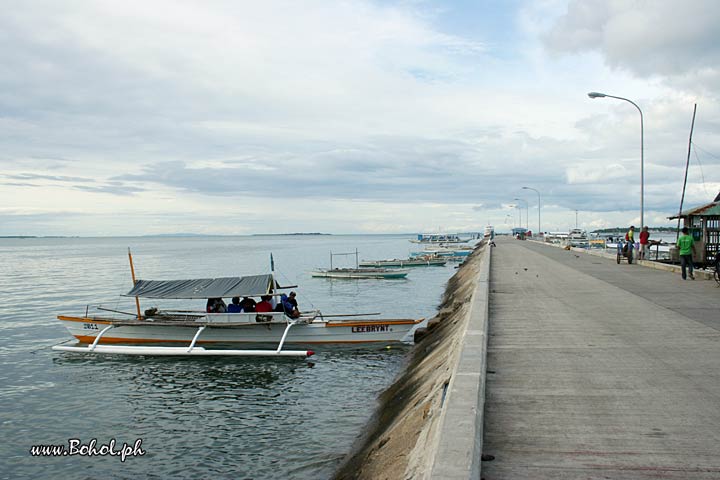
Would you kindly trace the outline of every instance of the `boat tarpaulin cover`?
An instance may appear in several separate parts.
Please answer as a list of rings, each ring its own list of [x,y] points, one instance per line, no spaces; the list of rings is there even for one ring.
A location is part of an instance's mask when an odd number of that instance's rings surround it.
[[[243,296],[260,296],[268,293],[269,289],[273,284],[273,276],[269,274],[243,277],[231,277],[208,279],[171,280],[138,280],[132,290],[124,296],[151,298],[180,299],[201,299]]]

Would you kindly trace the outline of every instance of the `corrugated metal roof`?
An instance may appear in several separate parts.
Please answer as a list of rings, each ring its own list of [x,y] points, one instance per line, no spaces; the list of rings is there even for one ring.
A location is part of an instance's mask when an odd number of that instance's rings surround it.
[[[682,212],[680,216],[676,215],[667,218],[671,219],[677,219],[678,217],[695,216],[720,216],[720,202],[713,202],[702,206],[693,208]]]

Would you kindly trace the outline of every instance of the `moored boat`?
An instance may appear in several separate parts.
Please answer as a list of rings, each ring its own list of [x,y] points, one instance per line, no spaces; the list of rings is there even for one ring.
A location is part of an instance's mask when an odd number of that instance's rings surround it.
[[[413,243],[428,244],[451,244],[464,243],[468,240],[461,239],[458,234],[438,233],[422,233],[417,235],[417,239],[408,240]]]
[[[252,276],[178,280],[133,280],[135,286],[124,296],[136,298],[137,314],[98,308],[99,313],[89,314],[89,308],[81,315],[58,315],[58,319],[81,344],[77,345],[54,345],[53,350],[88,353],[107,353],[145,355],[222,355],[311,356],[312,350],[282,350],[285,344],[312,345],[310,344],[397,342],[405,341],[412,330],[423,319],[369,319],[353,314],[325,315],[316,310],[298,314],[285,310],[265,312],[211,313],[187,310],[165,310],[149,309],[141,313],[139,299],[188,300],[201,300],[243,297],[284,296],[275,292],[284,288],[279,285],[272,274]],[[277,344],[277,349],[235,349],[221,348],[207,349],[202,346],[215,344]]]
[[[471,254],[475,247],[470,245],[443,245],[433,246],[427,245],[422,252],[414,252],[410,255],[414,257],[428,255],[432,255],[443,258],[451,259],[454,257],[466,257]]]
[[[406,277],[410,270],[377,267],[375,268],[360,268],[359,257],[359,253],[356,248],[355,252],[345,253],[330,253],[330,269],[319,268],[312,271],[311,276],[316,277],[346,279],[400,279]],[[355,255],[355,268],[341,268],[333,267],[333,258],[336,256],[348,256]]]
[[[425,255],[412,258],[402,259],[375,260],[369,261],[361,261],[359,264],[360,267],[393,268],[428,266],[443,266],[447,264],[447,259],[432,255]]]
[[[336,278],[347,279],[398,279],[405,278],[409,272],[409,270],[394,268],[333,268],[331,269],[317,269],[311,272],[312,277]]]

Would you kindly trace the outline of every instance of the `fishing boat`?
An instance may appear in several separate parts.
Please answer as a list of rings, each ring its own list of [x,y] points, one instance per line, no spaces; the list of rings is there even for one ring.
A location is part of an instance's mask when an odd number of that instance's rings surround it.
[[[377,268],[361,268],[358,259],[359,252],[356,248],[355,252],[345,253],[330,253],[330,268],[320,268],[316,269],[311,272],[312,277],[332,278],[341,279],[401,279],[406,277],[410,270],[405,269],[376,267]],[[349,255],[355,255],[355,268],[346,267],[344,268],[338,268],[333,266],[333,258],[336,256],[346,256]]]
[[[468,245],[428,245],[422,250],[424,251],[410,253],[414,257],[428,255],[432,255],[451,260],[458,257],[466,257],[470,255],[474,249],[474,246]]]
[[[420,266],[443,266],[447,264],[447,259],[439,257],[435,255],[424,255],[418,257],[403,259],[394,259],[380,260],[362,261],[359,263],[359,267],[386,268],[419,267]]]
[[[463,243],[467,241],[460,238],[458,234],[438,233],[422,233],[418,234],[416,239],[410,239],[409,241],[413,243],[428,244],[452,244]]]
[[[312,277],[334,278],[343,279],[400,279],[404,278],[408,275],[409,270],[394,268],[334,268],[332,269],[318,269],[311,272]]]
[[[295,319],[284,311],[227,313],[208,313],[201,311],[148,309],[142,314],[139,299],[188,300],[202,300],[241,297],[279,296],[278,290],[290,288],[280,286],[272,274],[202,279],[168,280],[135,280],[132,267],[134,287],[124,297],[134,297],[138,312],[134,313],[98,308],[91,315],[89,307],[81,315],[58,315],[58,319],[78,341],[78,345],[61,344],[54,346],[54,350],[70,352],[140,355],[172,355],[195,356],[225,355],[244,356],[293,356],[308,357],[315,353],[311,350],[283,350],[286,344],[390,343],[403,341],[422,319],[368,319],[363,317],[379,314],[348,314],[324,315],[318,310],[304,312]],[[214,344],[273,344],[276,348],[252,349],[204,348]]]
[[[572,240],[587,240],[587,232],[579,228],[574,228],[569,231],[568,237]]]

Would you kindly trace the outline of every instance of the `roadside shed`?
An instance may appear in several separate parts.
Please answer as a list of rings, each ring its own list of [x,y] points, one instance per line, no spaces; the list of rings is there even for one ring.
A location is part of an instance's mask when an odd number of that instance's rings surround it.
[[[680,218],[683,220],[683,225],[689,229],[699,247],[695,261],[704,265],[713,265],[718,257],[718,253],[720,249],[720,193],[718,193],[713,202],[681,212],[682,213],[668,218],[672,220]]]

